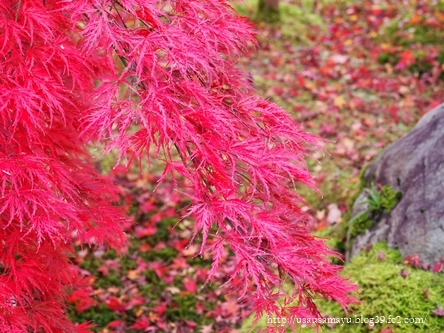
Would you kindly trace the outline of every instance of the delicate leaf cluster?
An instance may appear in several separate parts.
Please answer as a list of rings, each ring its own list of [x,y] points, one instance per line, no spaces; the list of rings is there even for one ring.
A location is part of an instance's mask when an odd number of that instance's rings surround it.
[[[72,36],[67,33],[70,21],[55,3],[34,1],[2,1],[0,3],[1,20],[0,25],[0,74],[0,247],[0,327],[2,332],[53,332],[82,331],[84,326],[76,327],[67,320],[63,310],[65,298],[72,288],[80,289],[85,286],[75,267],[70,264],[66,254],[72,251],[74,238],[90,244],[108,243],[117,248],[124,244],[120,223],[125,220],[119,210],[109,203],[117,199],[117,191],[107,180],[97,174],[85,149],[85,140],[80,137],[80,117],[85,108],[84,97],[94,89],[94,59],[85,59]]]
[[[123,243],[119,226],[123,220],[116,209],[108,203],[117,197],[115,189],[95,172],[85,151],[85,144],[94,140],[104,141],[106,151],[118,148],[121,156],[150,157],[153,145],[156,157],[166,162],[164,176],[183,177],[189,181],[189,194],[194,204],[188,213],[196,218],[196,233],[202,232],[202,251],[212,251],[215,268],[225,246],[229,247],[239,260],[230,281],[244,293],[252,280],[255,284],[258,313],[313,316],[318,314],[312,299],[313,293],[327,296],[345,306],[353,287],[340,278],[328,258],[332,254],[323,242],[308,234],[307,216],[301,209],[302,199],[292,190],[297,182],[313,186],[312,179],[305,167],[304,158],[309,145],[316,143],[316,138],[300,130],[282,109],[254,95],[247,76],[236,68],[236,61],[254,40],[254,30],[222,0],[145,0],[17,1],[1,0],[0,5],[1,16],[0,69],[0,117],[2,124],[0,159],[2,247],[0,318],[10,329],[58,332],[73,330],[63,318],[61,304],[66,296],[68,286],[77,281],[63,252],[71,250],[73,232],[80,241],[90,243],[105,242],[119,248]],[[294,285],[289,297],[281,304],[283,280]]]

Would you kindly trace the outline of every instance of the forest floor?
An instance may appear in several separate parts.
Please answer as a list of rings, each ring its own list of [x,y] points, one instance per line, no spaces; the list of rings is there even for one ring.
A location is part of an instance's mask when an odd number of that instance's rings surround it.
[[[341,225],[349,203],[359,186],[359,176],[361,169],[388,145],[408,132],[422,115],[443,101],[444,93],[444,28],[444,9],[430,1],[389,1],[287,1],[281,0],[281,24],[273,25],[258,22],[259,35],[257,48],[240,61],[242,66],[252,73],[258,93],[289,111],[300,126],[324,139],[322,146],[307,163],[317,182],[322,195],[305,188],[299,189],[307,201],[307,209],[314,218],[313,229],[320,230],[330,225]],[[123,190],[128,211],[137,224],[126,229],[132,241],[127,254],[122,257],[103,249],[79,249],[75,261],[90,278],[91,292],[97,303],[91,303],[75,293],[71,296],[70,315],[75,322],[89,320],[96,325],[96,332],[234,332],[251,310],[249,300],[238,300],[223,283],[236,261],[227,250],[215,280],[203,287],[211,262],[209,257],[196,257],[199,247],[195,244],[188,245],[193,231],[193,222],[187,219],[175,226],[188,200],[172,191],[169,182],[153,192],[160,175],[129,173],[123,167],[112,170],[112,175]],[[256,3],[248,1],[237,6],[239,12],[254,18]]]
[[[243,60],[244,66],[252,73],[259,93],[290,112],[298,124],[308,131],[324,138],[324,150],[314,154],[314,159],[308,161],[311,171],[317,180],[322,197],[313,192],[304,192],[313,212],[321,223],[330,210],[345,212],[348,199],[352,197],[358,185],[360,170],[390,143],[406,134],[423,114],[444,101],[444,50],[440,41],[444,36],[444,11],[430,1],[318,1],[318,8],[313,8],[312,1],[284,1],[281,5],[282,23],[274,26],[259,23],[259,44],[257,52],[253,52]],[[246,2],[240,11],[254,17],[254,2]]]

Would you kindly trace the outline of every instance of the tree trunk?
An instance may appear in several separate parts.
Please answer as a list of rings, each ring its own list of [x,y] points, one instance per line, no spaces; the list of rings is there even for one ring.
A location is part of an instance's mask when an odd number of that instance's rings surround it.
[[[261,22],[272,23],[278,22],[280,17],[279,12],[279,0],[259,0],[257,16],[256,15],[256,20]]]
[[[274,10],[278,10],[279,8],[279,0],[260,0],[259,5],[264,7],[274,9]]]

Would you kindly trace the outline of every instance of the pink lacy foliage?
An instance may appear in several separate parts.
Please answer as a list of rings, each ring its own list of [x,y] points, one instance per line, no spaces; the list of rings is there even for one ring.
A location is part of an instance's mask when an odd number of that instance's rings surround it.
[[[118,194],[112,183],[97,174],[85,149],[86,143],[97,140],[104,143],[106,152],[118,148],[121,157],[150,158],[152,146],[157,158],[166,161],[165,176],[184,177],[190,185],[189,194],[194,204],[188,213],[196,218],[196,233],[202,233],[202,251],[210,251],[215,259],[209,278],[215,272],[220,254],[227,245],[239,260],[230,282],[244,294],[251,280],[255,283],[258,317],[265,311],[270,315],[318,316],[317,310],[311,298],[315,294],[332,298],[343,306],[352,300],[348,295],[355,287],[338,276],[338,267],[331,265],[328,257],[334,255],[323,242],[309,235],[306,215],[300,208],[303,201],[294,191],[295,183],[314,184],[303,162],[309,147],[316,144],[317,139],[299,129],[285,111],[254,95],[247,76],[235,67],[237,60],[254,40],[254,30],[247,21],[237,16],[229,5],[220,0],[113,0],[43,0],[0,0],[0,122],[0,215],[1,230],[0,279],[0,327],[3,332],[86,332],[89,327],[70,324],[64,316],[63,304],[71,288],[81,288],[83,283],[65,255],[72,250],[74,236],[82,242],[92,244],[104,243],[119,249],[125,244],[121,228],[124,216],[111,204]],[[294,287],[290,291],[281,289],[283,280]]]

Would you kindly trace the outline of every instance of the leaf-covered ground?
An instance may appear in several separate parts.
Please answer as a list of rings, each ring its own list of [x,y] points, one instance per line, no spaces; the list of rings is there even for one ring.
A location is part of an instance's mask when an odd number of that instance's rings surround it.
[[[211,263],[210,258],[197,256],[199,250],[198,241],[189,245],[193,230],[193,223],[189,219],[178,222],[188,204],[184,197],[172,191],[173,184],[166,182],[162,187],[155,189],[159,178],[146,173],[137,174],[120,167],[112,171],[113,177],[124,192],[123,203],[135,224],[126,227],[131,243],[127,253],[118,255],[113,250],[80,248],[75,259],[90,282],[95,303],[74,292],[70,300],[71,316],[75,321],[90,321],[97,325],[97,331],[104,332],[193,332],[197,330],[204,332],[229,332],[232,327],[239,326],[242,318],[248,315],[249,305],[247,301],[239,302],[235,296],[231,296],[229,287],[222,287],[229,272],[234,268],[235,259],[227,253],[223,255],[221,267],[216,275],[217,279],[204,286]]]
[[[424,0],[420,1],[318,1],[318,7],[313,7],[313,1],[288,1],[281,4],[284,24],[274,28],[260,24],[260,50],[243,61],[253,75],[257,88],[263,95],[292,113],[297,122],[307,130],[325,138],[325,152],[314,155],[317,161],[309,161],[312,171],[316,177],[324,197],[311,193],[305,195],[316,210],[320,220],[327,218],[330,205],[333,214],[337,206],[343,212],[358,180],[358,176],[363,166],[370,161],[388,144],[405,134],[426,111],[443,102],[444,90],[443,76],[444,50],[441,42],[444,37],[444,3]],[[247,3],[242,9],[246,12],[250,8]],[[329,222],[335,222],[332,215]]]
[[[241,60],[242,64],[253,76],[255,85],[260,93],[291,112],[297,122],[307,130],[325,138],[323,153],[318,151],[308,163],[324,197],[301,187],[314,219],[314,230],[333,224],[340,224],[348,201],[357,190],[360,170],[388,144],[405,134],[425,112],[444,101],[444,49],[441,44],[444,39],[444,5],[438,1],[423,0],[399,1],[285,1],[281,1],[282,24],[271,26],[259,22],[259,49]],[[131,242],[128,252],[121,256],[103,249],[79,248],[75,260],[90,283],[90,294],[95,303],[83,294],[74,292],[70,301],[70,316],[77,322],[89,320],[96,325],[96,332],[235,332],[251,309],[248,298],[239,299],[230,293],[229,286],[222,286],[236,262],[227,249],[216,279],[204,286],[211,261],[206,257],[197,257],[199,240],[189,244],[193,229],[193,220],[185,220],[177,223],[187,204],[186,196],[171,190],[167,183],[153,191],[159,177],[155,172],[141,174],[118,168],[111,173],[125,194],[124,203],[135,224],[126,226]],[[237,5],[240,12],[255,18],[255,2],[248,2]]]

